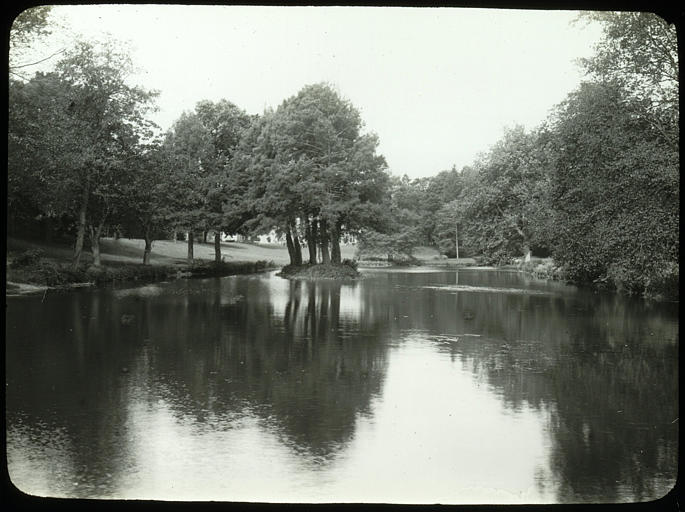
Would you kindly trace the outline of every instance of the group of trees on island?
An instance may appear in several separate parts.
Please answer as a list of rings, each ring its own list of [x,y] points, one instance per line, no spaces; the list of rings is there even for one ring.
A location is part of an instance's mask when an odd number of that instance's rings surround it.
[[[274,230],[285,239],[292,264],[341,262],[340,240],[351,236],[364,251],[380,251],[393,257],[410,257],[414,246],[433,245],[449,256],[480,256],[492,263],[532,254],[552,256],[573,281],[607,282],[639,293],[678,285],[679,246],[678,60],[675,30],[655,15],[640,13],[601,13],[586,15],[602,22],[606,31],[594,57],[583,62],[589,78],[554,109],[547,121],[531,131],[518,126],[507,130],[501,140],[467,167],[443,171],[432,177],[411,180],[390,175],[376,136],[364,132],[359,111],[328,84],[312,84],[260,115],[250,115],[228,100],[198,102],[192,111],[184,112],[166,133],[159,135],[148,118],[157,94],[128,83],[134,67],[125,50],[111,42],[78,42],[62,54],[53,70],[26,76],[24,67],[10,60],[8,163],[8,227],[10,236],[42,225],[47,233],[68,234],[74,241],[74,266],[78,266],[87,239],[96,265],[100,264],[99,241],[105,234],[114,232],[145,240],[144,262],[148,264],[153,240],[188,233],[188,258],[192,260],[195,234],[214,232],[215,259],[221,261],[221,232],[249,235]],[[46,29],[47,9],[25,11],[13,24],[13,52]]]

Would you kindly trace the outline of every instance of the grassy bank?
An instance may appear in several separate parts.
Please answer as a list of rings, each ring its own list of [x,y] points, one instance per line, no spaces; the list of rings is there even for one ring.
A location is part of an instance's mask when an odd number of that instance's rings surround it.
[[[247,262],[225,262],[219,263],[207,262],[195,263],[191,265],[147,265],[131,263],[123,263],[94,266],[81,266],[76,269],[71,268],[70,264],[51,261],[41,259],[29,265],[18,266],[9,266],[7,270],[8,291],[30,291],[30,288],[17,286],[18,283],[37,286],[58,287],[69,287],[86,284],[101,285],[131,281],[150,282],[169,279],[188,277],[205,277],[255,273],[275,267],[274,263],[265,261]]]
[[[279,244],[241,243],[236,242],[222,242],[221,247],[222,258],[227,262],[256,261],[273,261],[276,265],[289,263],[287,248]],[[102,263],[106,265],[121,263],[142,263],[144,248],[144,241],[137,239],[126,239],[102,238],[101,243]],[[69,262],[73,255],[73,249],[70,245],[38,242],[13,238],[8,238],[8,259],[29,249],[38,249],[43,251],[45,257],[54,261]],[[150,265],[159,265],[184,264],[187,258],[187,242],[160,240],[153,242]],[[202,262],[209,262],[214,260],[214,244],[197,242],[194,245],[194,260]],[[92,264],[92,255],[86,250],[82,256],[83,263],[87,265]]]
[[[46,287],[70,287],[86,285],[102,285],[119,282],[132,281],[149,282],[182,277],[202,277],[232,275],[258,272],[271,268],[276,268],[276,263],[270,259],[258,259],[257,256],[278,254],[278,250],[267,247],[240,247],[248,260],[215,262],[207,258],[197,258],[193,263],[189,264],[168,248],[180,249],[179,244],[172,242],[157,244],[149,265],[142,265],[142,252],[135,251],[138,240],[106,240],[103,246],[102,265],[95,267],[92,263],[92,256],[84,253],[83,262],[77,269],[73,269],[70,261],[72,254],[70,247],[17,240],[9,240],[8,245],[6,275],[7,291],[22,293],[42,290]],[[215,257],[212,245],[211,258]]]

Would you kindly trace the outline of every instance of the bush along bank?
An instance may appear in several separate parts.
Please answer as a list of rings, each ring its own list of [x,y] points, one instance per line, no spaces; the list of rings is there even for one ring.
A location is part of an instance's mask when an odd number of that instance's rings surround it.
[[[525,273],[530,274],[539,279],[553,280],[557,281],[568,282],[568,276],[564,268],[555,264],[553,260],[549,259],[539,261],[519,262],[516,266],[516,268]]]
[[[661,301],[679,301],[679,266],[674,263],[667,263],[659,265],[654,265],[648,271],[640,272],[629,270],[624,266],[617,263],[610,266],[606,274],[590,281],[579,279],[574,279],[564,267],[556,264],[551,258],[539,261],[522,262],[516,263],[516,268],[537,278],[591,286],[598,289],[610,290],[629,295],[639,295],[647,299]]]
[[[74,270],[70,264],[44,258],[40,250],[30,250],[20,254],[8,262],[7,273],[8,290],[16,289],[11,283],[18,283],[42,286],[64,288],[87,285],[104,285],[118,282],[135,281],[147,282],[186,277],[206,277],[253,273],[259,272],[276,267],[272,262],[263,261],[249,262],[196,262],[192,264],[158,265],[145,265],[138,263],[122,263],[98,266],[82,266]]]
[[[340,263],[292,265],[288,265],[282,268],[277,275],[287,279],[326,279],[341,280],[356,279],[361,277],[361,273],[357,270],[357,263],[352,260],[344,260]]]

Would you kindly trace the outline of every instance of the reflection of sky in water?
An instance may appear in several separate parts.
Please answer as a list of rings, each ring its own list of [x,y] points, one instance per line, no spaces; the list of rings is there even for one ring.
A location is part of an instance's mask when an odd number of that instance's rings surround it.
[[[66,497],[73,496],[74,489],[81,483],[78,478],[74,477],[76,471],[72,463],[68,437],[60,429],[44,426],[40,429],[33,429],[20,423],[7,430],[7,460],[8,468],[12,481],[23,491],[29,494],[40,496]],[[50,460],[52,464],[46,469],[45,460]],[[12,449],[19,446],[22,449]],[[26,443],[29,438],[32,442]]]
[[[499,502],[526,502],[549,501],[553,496],[538,496],[534,478],[536,467],[545,464],[546,452],[544,434],[540,426],[540,412],[528,410],[513,415],[507,412],[500,402],[457,364],[416,339],[406,338],[402,347],[391,350],[383,396],[375,402],[372,416],[359,420],[354,440],[340,463],[338,479],[333,489],[341,495],[358,497],[363,501],[384,501],[390,496],[400,502],[482,503],[495,499]]]
[[[364,308],[364,304],[361,297],[361,287],[353,284],[351,285],[343,285],[340,289],[340,316],[353,320],[358,320]]]
[[[291,281],[275,276],[275,273],[271,273],[264,281],[269,291],[270,297],[270,301],[274,309],[276,315],[282,315],[290,298]]]

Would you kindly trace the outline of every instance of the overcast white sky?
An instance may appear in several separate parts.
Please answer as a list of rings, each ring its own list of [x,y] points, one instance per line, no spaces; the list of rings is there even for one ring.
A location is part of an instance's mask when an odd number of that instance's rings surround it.
[[[265,107],[275,107],[305,85],[323,81],[330,83],[359,109],[367,130],[379,134],[380,148],[393,174],[417,177],[433,175],[442,170],[466,165],[500,138],[505,127],[520,124],[532,129],[548,115],[550,109],[578,85],[583,76],[575,60],[590,55],[600,33],[599,25],[571,24],[577,12],[440,8],[172,6],[147,5],[55,6],[53,17],[71,31],[96,39],[107,34],[132,44],[134,62],[142,71],[138,83],[161,92],[154,120],[165,130],[185,110],[191,110],[197,101],[227,99],[250,113],[262,113]]]

